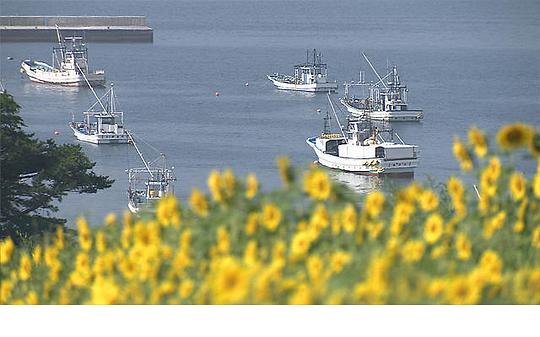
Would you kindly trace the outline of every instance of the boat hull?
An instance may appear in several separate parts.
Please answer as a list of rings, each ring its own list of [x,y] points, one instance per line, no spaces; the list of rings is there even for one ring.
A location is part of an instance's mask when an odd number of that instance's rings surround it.
[[[327,167],[344,171],[368,175],[389,175],[414,176],[414,170],[417,166],[418,162],[417,158],[412,158],[389,160],[381,158],[353,158],[341,157],[323,152],[316,146],[315,141],[316,137],[307,138],[306,142],[314,151],[318,159],[319,164]]]
[[[415,121],[421,121],[423,118],[423,111],[418,109],[416,110],[406,110],[384,111],[377,110],[373,111],[368,110],[355,107],[349,104],[342,99],[341,102],[346,108],[348,112],[355,116],[360,116],[364,114],[368,113],[372,120],[387,121],[395,121],[393,122],[402,121],[408,122]]]
[[[130,210],[131,213],[135,214],[139,212],[140,208],[136,206],[135,207],[135,203],[134,205],[131,200],[129,200],[127,205],[129,210]]]
[[[79,130],[71,124],[69,125],[73,132],[75,137],[80,141],[86,142],[99,145],[100,144],[127,144],[129,141],[127,134],[118,135],[114,134],[99,134],[89,135],[79,131]]]
[[[268,78],[278,89],[283,90],[297,91],[310,92],[335,92],[338,87],[337,83],[329,82],[324,83],[302,84],[297,84],[284,82],[280,81],[275,78],[268,76]]]
[[[21,65],[20,71],[28,76],[31,81],[38,83],[42,83],[74,87],[87,86],[87,83],[83,76],[73,70],[69,71],[60,71],[56,69],[52,71],[40,69],[32,66],[33,62],[31,61],[23,61]],[[97,73],[97,72],[85,74],[91,86],[105,86],[105,74],[101,72]]]

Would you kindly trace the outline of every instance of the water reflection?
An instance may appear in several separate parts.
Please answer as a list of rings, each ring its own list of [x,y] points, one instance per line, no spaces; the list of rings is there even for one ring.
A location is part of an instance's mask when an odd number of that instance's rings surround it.
[[[274,91],[283,96],[286,96],[291,97],[289,96],[304,98],[312,98],[316,97],[317,93],[313,92],[300,91],[288,90],[284,90],[274,89],[276,90]]]
[[[352,190],[353,192],[361,195],[366,194],[374,190],[381,190],[387,192],[392,191],[407,185],[415,179],[411,176],[394,176],[390,175],[380,176],[371,176],[334,170],[328,170],[328,173],[332,179],[344,184]]]
[[[87,97],[89,92],[88,88],[75,86],[74,87],[32,82],[28,79],[27,82],[22,85],[22,90],[23,94],[27,96],[38,97],[57,97],[57,102],[63,102],[64,106],[67,103],[77,103],[81,97]]]
[[[379,189],[382,185],[382,179],[377,176],[370,176],[357,174],[353,173],[334,170],[329,170],[329,175],[335,180],[344,184],[348,187],[354,192],[361,194],[366,194],[373,190]]]
[[[26,94],[36,94],[34,93],[43,94],[54,94],[71,95],[79,93],[82,90],[88,90],[87,88],[76,86],[65,86],[57,85],[42,83],[38,83],[28,80],[23,86],[23,92]]]

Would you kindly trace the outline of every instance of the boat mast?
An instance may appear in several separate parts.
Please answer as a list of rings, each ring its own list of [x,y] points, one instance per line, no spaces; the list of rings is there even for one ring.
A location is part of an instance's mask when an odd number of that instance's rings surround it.
[[[143,162],[147,170],[152,178],[154,178],[154,175],[147,162],[143,156],[136,143],[130,131],[129,130],[125,130],[125,131],[135,148],[137,153]]]
[[[100,99],[95,92],[89,81],[84,73],[78,64],[75,61],[75,64],[79,70],[86,82],[91,91],[94,95],[105,113],[108,114],[110,114],[109,113],[103,104]]]
[[[59,45],[62,56],[62,61],[64,58],[64,54],[63,47],[61,39],[61,34],[60,36],[59,28],[57,24],[55,24],[56,32]]]
[[[362,54],[364,58],[373,71],[375,73],[379,80],[379,83],[380,81],[387,90],[388,88],[381,77],[376,70],[363,51]]]
[[[330,104],[332,110],[336,119],[336,121],[340,129],[340,131],[342,135],[345,139],[347,138],[345,135],[344,130],[343,132],[343,127],[340,122],[334,107],[330,96],[330,92],[328,92],[327,95],[328,100]]]

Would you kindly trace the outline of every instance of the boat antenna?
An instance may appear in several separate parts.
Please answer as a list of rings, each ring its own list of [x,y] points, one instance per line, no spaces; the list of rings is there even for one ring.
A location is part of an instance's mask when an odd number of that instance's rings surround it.
[[[345,134],[343,130],[343,127],[340,122],[333,104],[331,99],[330,92],[328,92],[327,95],[328,100],[330,104],[332,110],[336,119],[336,121],[340,129],[340,131],[343,137],[346,138]]]
[[[111,114],[116,111],[116,107],[114,93],[114,83],[111,83],[110,94],[110,110]]]
[[[367,62],[368,64],[376,75],[381,83],[382,83],[385,88],[388,89],[388,88],[381,77],[376,70],[364,52],[362,52],[362,54],[364,58]]]
[[[105,113],[109,114],[109,113],[94,90],[86,76],[78,64],[75,61],[75,64],[79,70],[82,75],[91,91],[94,95]]]
[[[154,178],[154,175],[149,166],[147,162],[143,156],[136,143],[130,131],[126,129],[125,131],[128,136],[128,137],[134,146],[134,149],[135,147],[137,153],[143,162],[147,170],[152,178]]]

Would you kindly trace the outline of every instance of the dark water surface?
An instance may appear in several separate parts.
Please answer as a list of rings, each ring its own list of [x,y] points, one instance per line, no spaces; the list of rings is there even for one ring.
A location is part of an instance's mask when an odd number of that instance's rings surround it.
[[[379,70],[384,71],[387,63],[400,65],[401,77],[409,86],[410,107],[424,108],[425,118],[422,123],[404,123],[392,125],[407,142],[420,145],[421,160],[415,178],[422,181],[430,176],[440,180],[458,171],[451,153],[452,135],[465,136],[468,126],[475,124],[492,133],[505,123],[523,121],[540,127],[540,1],[415,1],[393,0],[367,1],[293,1],[289,0],[241,1],[44,1],[1,0],[0,15],[145,15],[155,32],[153,44],[89,44],[91,67],[105,69],[108,80],[114,82],[120,106],[126,114],[126,127],[166,154],[177,175],[176,192],[182,199],[189,195],[192,186],[205,187],[207,175],[212,169],[229,167],[238,173],[256,172],[266,190],[280,185],[274,158],[279,154],[287,154],[295,164],[304,166],[316,159],[304,139],[321,132],[323,116],[316,114],[317,109],[327,110],[326,96],[276,91],[265,77],[267,73],[291,71],[292,65],[304,60],[306,48],[322,49],[331,78],[341,82],[357,78],[358,70],[368,70],[359,53],[365,51]],[[42,139],[52,137],[59,142],[75,142],[67,125],[73,112],[77,116],[94,101],[89,89],[60,88],[31,83],[19,75],[19,60],[30,58],[50,61],[52,43],[2,43],[0,47],[1,80],[23,108],[22,114],[29,129]],[[97,164],[95,170],[117,180],[112,188],[94,195],[69,195],[61,205],[60,215],[71,220],[79,214],[85,214],[96,224],[108,211],[120,211],[126,208],[127,167],[140,164],[133,151],[126,146],[96,146],[82,144],[85,151]],[[348,182],[361,192],[385,186],[394,182],[334,172],[336,179]],[[520,167],[530,174],[534,168],[533,161],[523,160]],[[141,145],[150,159],[158,155],[149,147]]]

